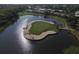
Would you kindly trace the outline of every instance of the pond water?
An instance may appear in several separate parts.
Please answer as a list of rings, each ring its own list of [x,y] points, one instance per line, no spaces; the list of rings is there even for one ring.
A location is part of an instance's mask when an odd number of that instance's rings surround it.
[[[29,15],[27,16],[22,16],[12,25],[8,27],[2,32],[0,34],[0,53],[15,54],[24,53],[29,54],[27,53],[31,54],[32,52],[32,54],[39,53],[44,53],[42,54],[47,53],[63,53],[63,49],[68,47],[73,44],[74,44],[75,40],[73,39],[75,39],[73,35],[66,30],[62,30],[56,34],[54,35],[49,35],[42,39],[43,40],[37,41],[32,41],[24,38],[23,33],[23,29],[30,21],[37,20],[45,19],[41,16],[37,16]]]

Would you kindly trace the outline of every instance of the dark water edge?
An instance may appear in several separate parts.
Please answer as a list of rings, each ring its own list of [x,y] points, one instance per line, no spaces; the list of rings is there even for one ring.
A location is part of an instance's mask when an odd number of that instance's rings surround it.
[[[19,31],[18,33],[16,28],[18,27],[18,31],[20,28],[19,29],[20,25],[17,24],[21,24],[25,22],[21,22],[25,20],[26,20],[27,17],[29,19],[28,22],[32,19],[33,21],[33,19],[37,19],[40,17],[27,16],[28,17],[24,16],[21,20],[20,18],[20,21],[15,23],[15,24],[9,27],[9,29],[8,27],[6,31],[2,32],[2,34],[0,33],[1,34],[0,37],[0,54],[63,54],[64,52],[62,51],[66,48],[70,47],[72,45],[76,45],[76,40],[77,40],[75,36],[70,33],[69,31],[65,30],[61,30],[56,34],[52,34],[47,36],[41,40],[35,41],[34,41],[27,39],[23,40],[25,41],[26,40],[27,41],[24,45],[23,42],[21,42],[19,41],[23,39],[20,37],[19,38],[19,34],[21,34]],[[32,46],[28,47],[29,43],[31,45]],[[22,48],[22,44],[25,46],[23,47]],[[25,49],[25,51],[22,50]],[[29,18],[30,17],[30,19]]]
[[[7,39],[6,40],[2,38],[2,40],[0,37],[0,54],[64,54],[63,50],[70,47],[72,45],[76,45],[77,39],[74,35],[73,35],[67,30],[61,30],[56,34],[52,34],[48,35],[44,38],[42,40],[34,41],[27,39],[25,40],[29,40],[31,47],[31,49],[28,53],[28,49],[27,52],[23,52],[21,47],[19,43],[16,42],[18,42],[17,38],[18,39],[16,35],[15,34],[12,36],[10,36],[10,38],[7,34],[8,37],[3,36]],[[9,39],[7,38],[9,37]],[[26,46],[27,48],[27,45]]]
[[[72,45],[76,45],[77,40],[75,36],[74,38],[74,34],[73,36],[69,31],[65,30],[61,30],[60,32],[54,35],[52,35],[52,34],[47,36],[41,40],[37,41],[31,41],[32,47],[33,45],[32,53],[35,54],[64,54],[63,50],[71,46]]]

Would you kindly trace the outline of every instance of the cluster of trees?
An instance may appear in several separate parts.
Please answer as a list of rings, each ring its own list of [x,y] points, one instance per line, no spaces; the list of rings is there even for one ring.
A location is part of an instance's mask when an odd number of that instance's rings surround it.
[[[13,4],[15,5],[11,4],[12,5],[6,4],[7,5],[3,4],[0,4],[0,31],[2,31],[7,27],[12,24],[16,21],[17,21],[17,20],[19,17],[18,13],[26,9],[27,7],[27,5],[23,5],[17,4],[19,5]]]
[[[66,15],[67,13],[68,15],[67,19],[69,20],[67,20],[70,26],[74,29],[79,30],[79,17],[76,17],[75,14],[76,11],[79,11],[79,5],[65,5],[67,6],[63,7]]]
[[[75,11],[79,10],[79,5],[69,5],[63,4],[65,5],[59,4],[61,5],[55,4],[49,4],[51,5],[47,4],[48,5],[45,4],[41,5],[37,4],[39,5],[0,5],[0,29],[3,25],[8,26],[4,24],[9,23],[11,24],[12,23],[16,21],[16,19],[18,19],[19,18],[18,13],[19,12],[23,11],[24,10],[28,9],[29,6],[32,6],[32,8],[45,8],[55,10],[63,10],[65,15],[67,15],[69,16],[65,18],[69,19],[67,20],[70,26],[73,28],[77,29],[79,26],[78,22],[79,24],[78,18],[79,20],[79,18],[74,16]],[[49,12],[48,10],[44,12],[45,17],[49,15],[50,14],[50,10]],[[52,13],[51,15],[53,15]],[[64,17],[65,17],[65,16],[64,15]],[[10,22],[10,21],[11,21],[12,22]]]
[[[16,9],[0,9],[0,31],[2,31],[8,26],[11,24],[12,24],[19,18],[18,14],[18,10]]]
[[[61,5],[63,4],[59,5],[58,4],[56,5],[47,5],[48,9],[50,7],[53,11],[53,9],[56,10],[63,10],[64,11],[63,14],[66,14],[62,17],[67,18],[67,21],[69,25],[70,26],[74,29],[79,30],[79,17],[77,17],[75,16],[75,12],[79,10],[79,5],[71,5],[73,4],[69,5]],[[45,15],[49,15],[51,13],[49,12],[45,12]],[[52,15],[54,15],[53,13]],[[58,16],[57,14],[56,16]]]
[[[74,15],[70,15],[69,19],[68,17],[68,22],[71,27],[72,28],[78,30],[79,30],[79,17],[75,17]]]

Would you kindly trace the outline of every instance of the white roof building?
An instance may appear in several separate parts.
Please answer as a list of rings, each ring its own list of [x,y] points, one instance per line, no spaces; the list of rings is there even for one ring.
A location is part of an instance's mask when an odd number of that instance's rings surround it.
[[[75,14],[76,17],[79,17],[79,11],[76,11]]]

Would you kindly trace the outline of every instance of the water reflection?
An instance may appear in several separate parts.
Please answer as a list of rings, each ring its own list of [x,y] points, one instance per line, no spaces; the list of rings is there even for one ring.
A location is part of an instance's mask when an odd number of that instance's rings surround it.
[[[28,23],[31,21],[38,19],[42,19],[42,17],[41,16],[37,16],[27,15],[29,16],[24,16],[20,17],[20,19],[12,25],[10,26],[6,29],[5,30],[5,31],[0,34],[0,53],[64,53],[62,51],[63,49],[68,47],[73,44],[74,44],[75,40],[74,41],[75,38],[70,33],[65,30],[60,31],[58,34],[54,35],[49,35],[42,40],[38,41],[31,41],[27,39],[24,38],[23,33],[23,29],[27,24]]]
[[[1,41],[0,46],[0,53],[23,53],[27,52],[28,54],[28,52],[30,49],[29,50],[30,45],[28,40],[26,40],[23,36],[23,27],[24,27],[26,23],[25,23],[30,16],[22,16],[24,17],[20,17],[20,19],[15,23],[11,26],[9,26],[9,27],[5,29],[5,31],[0,34],[0,43]]]
[[[38,41],[33,41],[31,42],[33,46],[33,53],[41,53],[45,54],[46,52],[46,54],[51,53],[49,54],[56,53],[64,53],[63,50],[64,49],[69,47],[70,46],[75,44],[76,40],[74,36],[66,30],[61,30],[60,32],[54,35],[49,35],[42,40]]]

